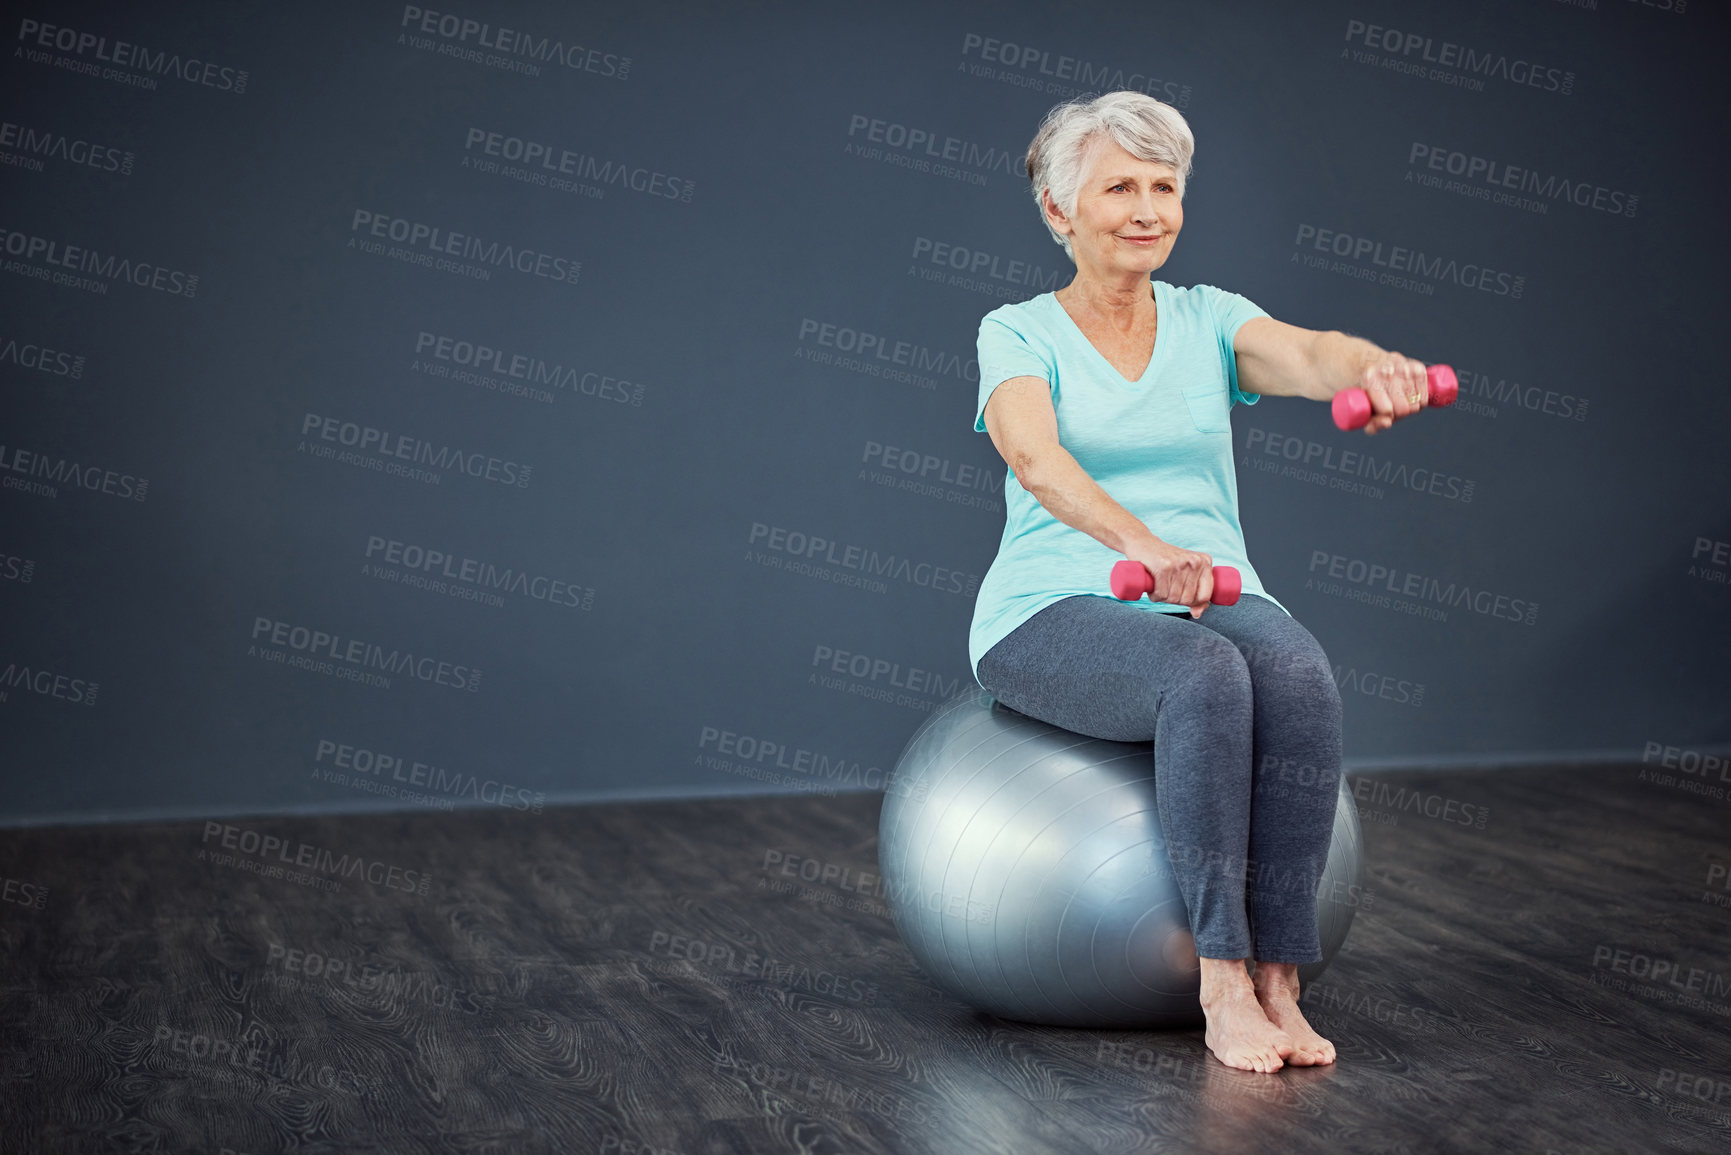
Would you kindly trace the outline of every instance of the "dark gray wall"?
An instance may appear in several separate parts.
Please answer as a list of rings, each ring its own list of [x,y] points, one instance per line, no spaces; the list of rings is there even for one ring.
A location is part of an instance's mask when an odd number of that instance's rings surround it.
[[[1015,169],[1042,112],[1076,91],[1139,86],[1182,107],[1199,138],[1183,236],[1162,278],[1228,287],[1295,325],[1346,330],[1462,371],[1463,402],[1372,439],[1336,433],[1323,406],[1277,398],[1235,416],[1246,539],[1265,582],[1326,645],[1343,686],[1353,766],[1720,748],[1731,735],[1727,380],[1715,335],[1725,311],[1724,12],[1663,2],[1355,3],[470,5],[429,18],[393,4],[30,5],[11,23],[0,107],[0,390],[0,665],[3,820],[230,812],[875,786],[930,707],[964,683],[971,598],[1001,532],[1003,464],[972,423],[978,317],[1069,279]]]

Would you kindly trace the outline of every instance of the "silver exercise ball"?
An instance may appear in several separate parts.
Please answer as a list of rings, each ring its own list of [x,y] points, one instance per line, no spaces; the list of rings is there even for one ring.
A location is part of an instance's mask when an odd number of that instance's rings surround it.
[[[1199,977],[1186,907],[1173,878],[1156,807],[1152,743],[1124,743],[1086,737],[1012,711],[975,686],[937,708],[908,741],[884,799],[879,830],[879,870],[896,926],[917,963],[944,989],[975,1008],[1016,1021],[1085,1028],[1153,1028],[1200,1026]],[[1321,974],[1348,934],[1360,890],[1362,844],[1359,820],[1343,777],[1317,911],[1323,958],[1298,968],[1301,985]]]

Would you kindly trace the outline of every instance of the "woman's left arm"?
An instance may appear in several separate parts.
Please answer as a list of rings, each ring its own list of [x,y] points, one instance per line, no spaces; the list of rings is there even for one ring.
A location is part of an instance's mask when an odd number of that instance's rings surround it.
[[[1364,388],[1372,404],[1372,416],[1364,431],[1372,434],[1423,408],[1429,399],[1424,363],[1341,332],[1309,330],[1264,317],[1254,317],[1239,327],[1233,341],[1241,390],[1261,395],[1294,396],[1327,402],[1344,389]]]

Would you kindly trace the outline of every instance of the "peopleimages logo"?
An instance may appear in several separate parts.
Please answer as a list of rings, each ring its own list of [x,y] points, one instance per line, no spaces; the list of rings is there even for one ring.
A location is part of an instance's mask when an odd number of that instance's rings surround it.
[[[1639,199],[1636,194],[1529,168],[1437,145],[1413,141],[1409,150],[1407,180],[1531,211],[1547,212],[1550,203],[1560,202],[1613,215],[1635,217]],[[1444,174],[1461,179],[1447,182],[1435,174]]]
[[[1474,480],[1419,466],[1410,466],[1356,451],[1343,449],[1308,439],[1251,427],[1246,433],[1246,453],[1263,455],[1356,478],[1364,478],[1392,487],[1468,503],[1473,500],[1476,484]]]
[[[0,443],[0,485],[50,498],[58,497],[58,486],[63,485],[141,502],[147,498],[149,485],[147,479],[95,465],[85,465],[68,458],[53,456]]]
[[[545,802],[545,792],[534,792],[490,778],[483,780],[476,775],[386,752],[351,745],[332,739],[320,738],[315,745],[314,763],[328,773],[334,770],[342,777],[381,782],[388,778],[391,783],[424,788],[452,798],[463,798],[504,808],[541,813]]]
[[[72,70],[109,79],[124,80],[127,74],[108,75],[118,69],[129,69],[144,75],[129,80],[141,87],[156,88],[153,77],[174,77],[190,84],[241,94],[246,90],[249,72],[173,51],[158,50],[76,29],[25,18],[20,21],[17,38],[27,59],[41,63],[60,63],[51,59],[37,59],[47,55],[45,49],[69,54],[75,58]],[[78,61],[94,62],[77,68]],[[109,64],[112,68],[98,68],[96,64]]]
[[[430,441],[330,416],[307,412],[302,420],[300,451],[309,452],[325,448],[319,442],[336,443],[362,454],[375,454],[401,462],[408,462],[438,470],[452,471],[498,484],[526,488],[532,472],[532,466],[446,445],[437,445]],[[322,456],[333,455],[335,450],[327,450]],[[435,479],[445,474],[429,474]]]
[[[1050,92],[1086,90],[1096,92],[1137,90],[1182,109],[1187,108],[1192,94],[1192,86],[1156,77],[1146,72],[1096,63],[1029,45],[970,32],[964,35],[961,69],[977,76],[983,74],[970,67],[970,62],[1001,66],[1020,74],[1013,83]]]
[[[1464,261],[1337,230],[1301,222],[1295,236],[1292,260],[1313,268],[1329,264],[1326,257],[1310,257],[1303,250],[1332,255],[1350,263],[1346,268],[1331,271],[1348,271],[1363,279],[1410,289],[1414,284],[1423,289],[1445,283],[1513,299],[1522,298],[1526,277],[1475,262]]]
[[[1530,626],[1537,625],[1538,603],[1475,587],[1466,582],[1448,581],[1395,567],[1331,553],[1324,550],[1312,550],[1305,588],[1340,596],[1342,581],[1352,588],[1344,595],[1349,599],[1446,621],[1446,608],[1464,608],[1480,615]]]
[[[1334,666],[1335,683],[1343,698],[1348,698],[1354,694],[1418,708],[1423,706],[1426,690],[1425,684],[1371,670],[1360,671],[1355,666]]]
[[[1731,542],[1697,535],[1686,575],[1714,584],[1726,584],[1731,570]]]
[[[326,848],[302,842],[291,842],[286,838],[216,821],[206,821],[201,842],[208,846],[214,838],[220,847],[247,855],[272,858],[281,863],[341,878],[363,880],[377,887],[421,895],[427,895],[431,877],[429,873],[400,867],[389,863],[346,852],[339,855]],[[200,860],[208,860],[208,854],[201,849]]]
[[[317,661],[325,659],[356,671],[377,670],[409,676],[422,681],[472,692],[479,690],[481,671],[476,667],[441,660],[369,642],[262,616],[256,616],[252,627],[250,651],[292,653]]]
[[[239,1038],[232,1039],[195,1032],[166,1022],[157,1027],[152,1038],[152,1070],[166,1074],[193,1072],[228,1083],[236,1082],[235,1071],[243,1070],[258,1074],[271,1083],[296,1089],[297,1100],[327,1102],[327,1096],[316,1093],[334,1091],[359,1097],[380,1093],[384,1087],[382,1079],[310,1060],[302,1062],[282,1047]]]
[[[16,581],[22,584],[30,584],[33,580],[36,567],[36,559],[27,558],[0,551],[0,580],[9,581]]]
[[[881,484],[892,484],[892,480],[910,483],[899,488],[928,484],[935,487],[940,483],[947,492],[979,491],[1001,497],[1007,472],[981,466],[867,439],[863,447],[858,480],[873,480]],[[869,473],[865,466],[876,466],[887,472],[879,474],[874,470]],[[964,501],[965,497],[957,496],[949,500]],[[1002,506],[987,502],[996,509]]]
[[[0,121],[0,148],[17,150],[17,155],[0,152],[0,162],[42,171],[41,159],[59,160],[73,165],[126,175],[131,173],[135,159],[134,153],[116,147],[71,137],[51,130],[39,129],[7,121]]]
[[[54,376],[67,377],[75,380],[82,377],[86,359],[84,355],[56,349],[26,339],[22,340],[9,335],[0,335],[0,364],[9,364]]]
[[[430,548],[377,535],[369,535],[366,542],[362,572],[365,577],[382,568],[381,563],[456,587],[470,587],[478,593],[492,594],[496,591],[523,596],[557,606],[588,610],[593,606],[594,588],[514,567],[503,566],[437,548]]]
[[[944,675],[915,666],[904,667],[900,662],[818,643],[814,648],[807,683],[825,688],[849,691],[874,700],[894,701],[929,709],[931,702],[901,701],[907,697],[894,692],[900,690],[945,700],[955,695],[961,683],[960,677]],[[850,685],[848,678],[864,680],[873,686]]]
[[[558,65],[573,71],[624,81],[628,77],[632,58],[546,36],[487,23],[454,14],[405,4],[399,27],[407,31],[446,42],[432,46],[441,54],[478,63],[518,66],[510,69],[538,76],[542,64]],[[497,56],[490,57],[478,50],[488,49]]]
[[[355,209],[351,222],[351,246],[359,239],[387,240],[433,256],[446,256],[515,271],[554,281],[575,284],[582,268],[580,262],[529,248],[483,239],[473,235],[450,231],[438,226],[363,209]]]
[[[977,384],[979,377],[978,362],[973,358],[858,328],[807,317],[801,319],[797,336],[800,345],[794,356],[821,363],[833,363],[846,367],[856,367],[845,363],[851,360],[873,367],[873,375],[892,376],[891,367],[918,373],[928,373]]]
[[[651,197],[689,203],[694,195],[695,183],[687,178],[672,176],[653,169],[603,159],[547,142],[528,139],[478,127],[469,127],[465,139],[465,165],[471,165],[475,156],[497,159],[523,166],[527,183],[540,184],[565,190],[571,181],[560,182],[560,178],[571,178],[644,194]]]
[[[1589,400],[1572,394],[1543,388],[1456,364],[1455,369],[1459,385],[1459,398],[1454,406],[1454,410],[1495,418],[1499,412],[1498,405],[1506,406],[1511,411],[1518,408],[1564,420],[1585,421],[1589,406]]]
[[[1637,951],[1606,944],[1595,944],[1591,966],[1628,975],[1634,979],[1663,984],[1671,989],[1667,994],[1700,994],[1691,1002],[1697,1006],[1702,999],[1722,1000],[1731,996],[1731,973],[1712,971],[1679,963],[1675,958],[1651,955]]]
[[[1491,51],[1354,19],[1347,20],[1345,41],[1371,51],[1358,53],[1347,47],[1341,51],[1359,63],[1380,64],[1386,68],[1482,90],[1484,79],[1496,79],[1566,96],[1572,92],[1576,73]]]
[[[0,701],[7,701],[13,692],[22,692],[88,706],[96,705],[100,687],[98,682],[10,660],[0,671]]]
[[[972,597],[977,592],[981,576],[895,554],[881,554],[875,549],[759,522],[753,522],[747,543],[795,559],[800,565],[837,567],[869,578],[895,580],[930,589]],[[783,563],[771,568],[794,568]]]
[[[917,235],[913,240],[909,273],[928,281],[985,293],[1008,300],[1023,300],[1037,293],[1057,288],[1065,277],[1061,272],[955,243]]]
[[[933,128],[912,126],[856,113],[851,115],[848,131],[849,148],[870,159],[881,159],[869,146],[878,145],[930,162],[946,162],[985,172],[996,172],[1013,177],[1025,177],[1024,156],[1016,150],[994,148],[943,133]],[[983,175],[979,181],[969,183],[984,183]]]
[[[423,369],[420,357],[459,367],[446,373],[434,372],[435,376],[449,375],[461,380],[478,375],[492,375],[510,380],[515,386],[500,391],[521,392],[538,400],[553,401],[553,393],[535,386],[545,386],[611,403],[642,407],[645,385],[607,374],[547,360],[536,355],[494,347],[481,342],[421,330],[416,333],[414,348],[417,359],[411,368]]]
[[[819,779],[828,779],[831,787],[861,790],[882,790],[887,794],[923,798],[928,785],[923,778],[915,784],[895,771],[867,765],[843,755],[831,755],[807,748],[715,726],[702,725],[697,745],[700,752],[693,763],[711,768],[725,768],[705,759],[710,755],[733,764],[764,768],[772,767]]]
[[[376,955],[351,958],[273,943],[268,946],[266,964],[276,985],[306,989],[320,987],[382,995],[387,1001],[414,1000],[469,1014],[479,1014],[491,1001],[491,997],[443,981],[435,971],[405,971],[401,965]]]
[[[142,261],[7,228],[0,226],[0,251],[20,260],[8,263],[7,271],[51,279],[47,266],[55,270],[72,270],[85,276],[80,280],[93,280],[94,288],[105,294],[110,283],[124,282],[163,293],[191,298],[196,295],[199,279],[197,275],[147,261]],[[41,270],[33,274],[31,266]],[[78,284],[81,289],[92,285]],[[56,271],[54,277],[64,276]]]

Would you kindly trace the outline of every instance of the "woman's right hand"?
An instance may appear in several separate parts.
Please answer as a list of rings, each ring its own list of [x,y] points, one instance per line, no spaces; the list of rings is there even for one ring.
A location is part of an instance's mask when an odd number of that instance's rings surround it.
[[[1153,578],[1154,589],[1147,595],[1151,601],[1189,606],[1192,619],[1198,618],[1209,604],[1213,588],[1213,562],[1210,554],[1181,549],[1152,536],[1147,542],[1128,551],[1126,557],[1145,566]]]

